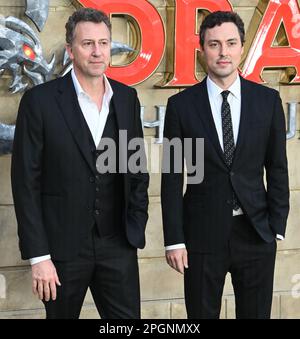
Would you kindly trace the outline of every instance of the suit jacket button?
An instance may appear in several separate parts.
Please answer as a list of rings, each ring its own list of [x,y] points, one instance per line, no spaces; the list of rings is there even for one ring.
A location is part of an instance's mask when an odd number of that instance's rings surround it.
[[[234,176],[234,172],[231,171],[230,174],[230,176]]]
[[[231,199],[230,201],[229,199],[225,202],[230,205],[231,203]]]
[[[95,178],[94,177],[90,177],[89,180],[92,184],[93,183],[95,182]]]
[[[96,215],[99,215],[100,213],[100,211],[98,210],[96,210],[94,211]]]
[[[101,189],[97,186],[96,188],[96,192],[99,192],[100,190]]]

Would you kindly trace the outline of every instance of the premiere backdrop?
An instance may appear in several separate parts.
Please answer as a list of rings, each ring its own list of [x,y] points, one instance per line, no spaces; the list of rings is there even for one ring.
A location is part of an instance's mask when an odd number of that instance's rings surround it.
[[[166,264],[164,254],[160,201],[160,178],[161,140],[165,107],[168,97],[203,78],[205,73],[196,51],[196,32],[206,12],[202,10],[204,2],[211,9],[232,9],[239,13],[245,23],[247,41],[241,70],[250,80],[265,81],[265,85],[275,88],[280,91],[287,119],[288,155],[291,196],[291,208],[285,240],[278,243],[272,318],[300,318],[300,156],[299,128],[300,124],[300,0],[233,0],[229,1],[173,0],[80,1],[58,0],[41,1],[11,0],[0,0],[0,318],[44,318],[43,304],[31,294],[31,271],[28,263],[20,259],[16,229],[16,222],[10,185],[11,141],[19,102],[24,89],[62,75],[70,67],[64,56],[65,23],[77,6],[96,6],[112,13],[114,50],[109,75],[134,86],[137,90],[143,107],[141,112],[147,144],[149,168],[151,180],[149,191],[150,196],[149,219],[146,235],[147,243],[146,248],[139,252],[139,260],[143,318],[186,318],[183,295],[183,278]],[[234,318],[234,299],[229,276],[224,291],[221,318]],[[98,318],[90,293],[87,297],[81,314],[81,318]],[[43,7],[30,11],[33,2]],[[268,50],[273,54],[276,58],[268,58]]]

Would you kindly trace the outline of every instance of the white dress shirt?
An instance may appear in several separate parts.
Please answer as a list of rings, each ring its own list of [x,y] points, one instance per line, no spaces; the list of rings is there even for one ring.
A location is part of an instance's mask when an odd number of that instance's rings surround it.
[[[72,69],[71,73],[76,93],[78,98],[79,104],[85,119],[91,132],[93,139],[97,148],[99,144],[103,133],[103,132],[109,112],[109,108],[111,99],[114,94],[105,74],[103,75],[105,87],[105,90],[103,98],[102,105],[100,112],[99,111],[97,105],[82,88],[77,78],[73,69]]]
[[[225,89],[220,88],[216,83],[212,81],[208,75],[207,80],[207,87],[209,100],[213,118],[217,132],[220,145],[223,151],[223,139],[222,122],[221,109],[223,100],[222,93]],[[240,78],[238,75],[233,84],[228,88],[229,94],[227,100],[230,106],[231,112],[232,124],[235,147],[238,139],[238,134],[240,122],[241,110],[241,83]],[[185,244],[182,243],[169,246],[166,246],[165,250],[170,250],[182,248],[185,248]],[[237,211],[233,210],[233,216],[240,215],[244,213],[240,207]],[[275,235],[278,239],[283,240],[283,236],[279,235]]]
[[[103,97],[101,110],[98,109],[97,105],[90,97],[82,88],[79,82],[73,69],[72,68],[71,74],[74,86],[77,96],[80,107],[89,128],[93,138],[96,147],[99,145],[103,132],[109,112],[109,108],[112,96],[113,96],[113,91],[109,82],[105,74],[103,75],[105,88],[104,96]],[[29,259],[31,265],[33,265],[46,260],[51,259],[51,255],[46,255],[42,256]]]

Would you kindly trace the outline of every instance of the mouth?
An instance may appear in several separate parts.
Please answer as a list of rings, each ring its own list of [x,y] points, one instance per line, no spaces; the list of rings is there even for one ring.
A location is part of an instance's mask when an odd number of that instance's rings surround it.
[[[104,62],[100,61],[93,61],[89,63],[95,65],[99,65],[106,64]]]
[[[226,66],[232,63],[229,61],[218,61],[217,64],[221,66]]]

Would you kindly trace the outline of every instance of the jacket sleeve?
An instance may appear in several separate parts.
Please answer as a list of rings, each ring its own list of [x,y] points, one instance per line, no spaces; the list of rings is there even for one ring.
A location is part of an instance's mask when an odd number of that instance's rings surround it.
[[[49,254],[49,248],[43,222],[41,203],[41,185],[42,169],[43,147],[43,128],[42,115],[38,108],[31,91],[24,93],[20,103],[16,125],[12,157],[11,176],[12,190],[18,226],[19,243],[22,259],[26,259]]]
[[[288,171],[286,151],[286,130],[284,113],[281,100],[278,93],[276,91],[269,141],[266,154],[265,163],[267,186],[267,195],[269,218],[269,223],[271,228],[275,234],[285,235],[286,224],[289,211],[289,186]]]
[[[128,214],[131,222],[144,232],[148,218],[148,197],[149,175],[147,171],[147,163],[145,149],[144,144],[143,131],[140,114],[140,104],[139,100],[137,96],[136,90],[134,90],[134,138],[137,138],[140,149],[138,150],[139,160],[139,165],[137,171],[133,171],[129,168],[130,187],[130,191],[128,207]],[[140,247],[142,248],[145,244]]]
[[[175,106],[172,102],[172,99],[169,99],[167,106],[164,129],[163,159],[161,191],[162,215],[163,220],[164,242],[165,246],[168,246],[176,244],[185,243],[183,228],[183,180],[184,176],[183,159],[183,137],[179,119]],[[171,144],[176,146],[170,147]]]

